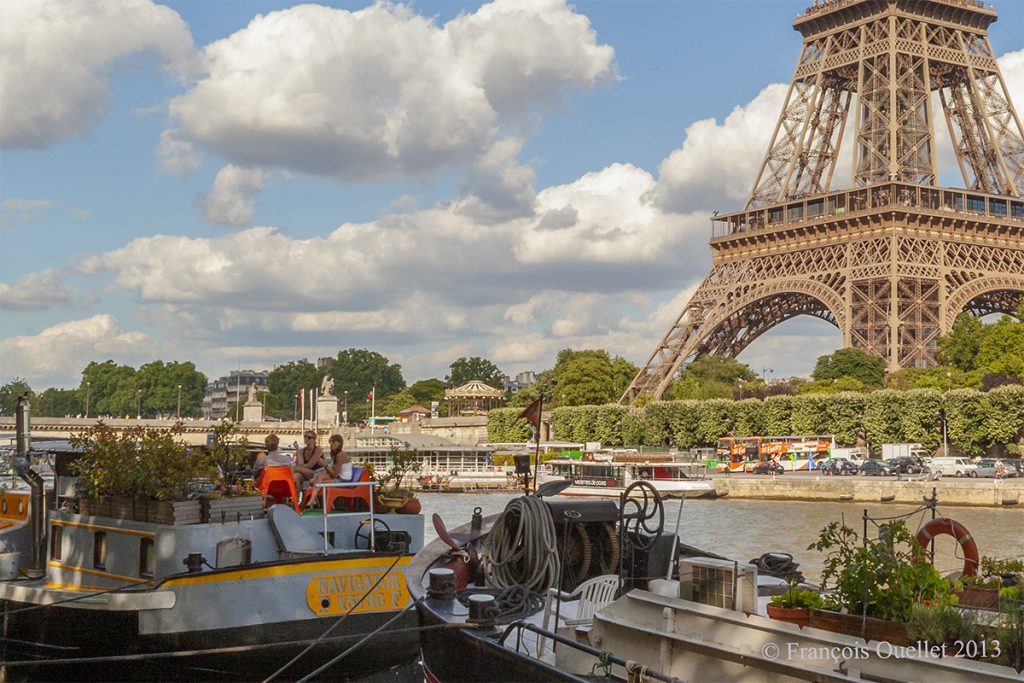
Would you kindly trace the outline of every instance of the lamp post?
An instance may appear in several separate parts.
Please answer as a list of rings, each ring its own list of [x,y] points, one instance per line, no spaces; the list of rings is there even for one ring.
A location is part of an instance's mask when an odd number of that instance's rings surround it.
[[[85,418],[88,419],[89,417],[90,407],[91,381],[86,381],[87,392],[85,406]]]
[[[769,373],[774,373],[774,370],[772,368],[762,367],[762,382],[766,384],[767,383],[766,378],[766,374]]]
[[[177,419],[180,419],[181,395],[182,385],[178,384],[177,387],[177,408],[176,415]]]
[[[297,393],[293,395],[293,421],[297,421],[298,417],[298,401],[299,395]]]
[[[137,390],[137,420],[141,419],[141,399],[142,389]]]
[[[344,399],[342,416],[342,420],[345,425],[349,424],[348,423],[347,416],[347,412],[348,390],[344,390]]]

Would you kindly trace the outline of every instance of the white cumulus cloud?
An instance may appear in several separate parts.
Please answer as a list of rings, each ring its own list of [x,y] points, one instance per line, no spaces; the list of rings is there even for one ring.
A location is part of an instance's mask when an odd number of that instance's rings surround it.
[[[269,175],[263,170],[255,168],[242,168],[232,165],[227,165],[220,170],[215,178],[212,191],[204,203],[205,215],[211,220],[220,224],[236,226],[244,225],[250,222],[254,211],[255,197],[263,188]]]
[[[399,175],[422,176],[446,167],[470,165],[492,152],[506,118],[513,119],[524,110],[557,102],[566,88],[588,88],[615,77],[612,48],[599,45],[586,17],[577,14],[561,0],[498,0],[440,26],[403,5],[381,3],[353,12],[314,5],[303,5],[258,16],[245,28],[204,48],[205,76],[194,87],[172,101],[169,109],[182,137],[213,150],[235,165],[287,169],[349,181],[366,181]]]
[[[11,148],[44,148],[73,136],[85,134],[105,110],[110,79],[123,59],[133,55],[153,55],[161,63],[184,75],[193,66],[194,50],[190,34],[184,22],[173,10],[146,0],[97,0],[90,2],[69,2],[61,0],[18,0],[4,3],[0,25],[0,146]]]
[[[90,360],[113,358],[119,362],[137,363],[140,359],[151,360],[160,355],[159,344],[143,333],[123,330],[111,314],[99,314],[89,318],[65,322],[48,327],[36,335],[10,337],[0,342],[0,355],[3,359],[2,373],[5,378],[24,377],[30,384],[47,385],[69,385]]]
[[[41,271],[28,274],[18,279],[13,286],[0,282],[0,310],[44,310],[55,304],[66,304],[72,301],[78,290],[64,283],[64,273],[54,268],[48,268]]]

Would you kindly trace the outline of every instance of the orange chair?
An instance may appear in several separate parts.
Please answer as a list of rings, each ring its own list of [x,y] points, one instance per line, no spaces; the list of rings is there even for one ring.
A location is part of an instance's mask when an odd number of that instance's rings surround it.
[[[359,487],[334,487],[324,488],[321,494],[325,505],[328,511],[332,510],[336,500],[340,498],[346,500],[350,511],[355,500],[362,500],[365,505],[365,510],[371,510],[370,487],[361,486]],[[364,467],[353,466],[353,482],[366,482],[370,481],[368,469]],[[311,489],[305,494],[304,504],[310,499]]]
[[[262,492],[265,506],[269,497],[282,502],[286,497],[290,497],[297,514],[301,514],[300,498],[296,489],[292,468],[288,466],[269,466],[262,469],[258,483],[258,488]]]

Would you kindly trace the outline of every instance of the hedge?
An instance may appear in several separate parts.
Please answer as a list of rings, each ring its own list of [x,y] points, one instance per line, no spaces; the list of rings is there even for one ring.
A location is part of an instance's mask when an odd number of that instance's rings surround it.
[[[721,436],[778,435],[800,434],[835,435],[837,445],[855,445],[866,440],[876,452],[882,443],[917,442],[932,450],[942,442],[942,418],[945,414],[949,443],[966,454],[977,455],[992,447],[1024,442],[1024,385],[1007,385],[985,392],[963,388],[943,393],[932,389],[897,390],[889,389],[868,393],[813,394],[732,401],[728,399],[659,401],[638,409],[617,404],[555,408],[549,415],[553,439],[575,442],[598,441],[609,447],[695,448],[714,447]],[[489,412],[488,437],[491,442],[526,442],[533,433],[527,421],[518,418],[519,408],[502,408]]]

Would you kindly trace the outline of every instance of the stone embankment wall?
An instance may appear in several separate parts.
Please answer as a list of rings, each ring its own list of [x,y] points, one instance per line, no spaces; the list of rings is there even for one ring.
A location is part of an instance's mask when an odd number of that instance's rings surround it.
[[[811,501],[890,502],[914,505],[921,504],[935,490],[942,505],[984,506],[1024,505],[1024,480],[1018,478],[1006,480],[982,479],[897,480],[893,479],[868,480],[837,477],[788,477],[784,475],[776,478],[734,476],[715,478],[716,493],[733,498]]]

